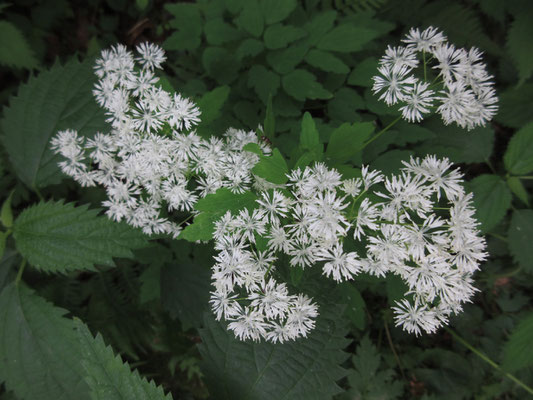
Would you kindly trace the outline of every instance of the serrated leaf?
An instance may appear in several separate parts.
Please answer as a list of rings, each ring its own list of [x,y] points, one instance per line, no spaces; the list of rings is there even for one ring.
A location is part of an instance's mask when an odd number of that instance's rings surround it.
[[[237,23],[246,31],[253,35],[254,37],[258,37],[262,34],[264,27],[264,19],[260,7],[258,0],[247,0],[244,4],[244,6],[241,13],[237,19]]]
[[[531,312],[529,315],[522,319],[513,331],[507,342],[505,343],[503,351],[503,368],[509,372],[513,372],[533,365],[533,357],[530,356],[533,354],[533,315]]]
[[[285,20],[297,6],[297,0],[261,0],[260,4],[262,13],[267,24],[273,24]]]
[[[320,50],[313,49],[308,52],[305,58],[306,62],[315,67],[325,71],[340,74],[347,74],[350,70],[348,66],[340,59],[329,52]]]
[[[178,3],[174,4],[165,4],[164,8],[172,14],[173,18],[169,23],[172,28],[177,29],[163,42],[163,48],[167,50],[193,50],[199,47],[201,42],[201,37],[203,22],[198,5],[193,3]]]
[[[212,45],[219,45],[239,39],[241,37],[241,33],[231,25],[227,23],[221,18],[215,18],[207,21],[204,26],[204,30],[206,37],[208,43]]]
[[[305,55],[309,49],[309,45],[303,41],[303,43],[298,42],[291,44],[287,49],[276,50],[268,52],[267,57],[267,61],[272,68],[277,72],[281,74],[286,74],[294,70],[297,65],[304,59]]]
[[[275,96],[280,86],[280,77],[275,73],[269,70],[262,65],[253,65],[249,72],[248,81],[248,85],[254,88],[255,91],[263,102],[265,104],[267,103],[269,96]]]
[[[512,215],[511,222],[508,233],[509,242],[508,243],[510,252],[516,262],[525,270],[532,272],[533,270],[533,249],[531,245],[531,239],[533,236],[533,210],[515,210]]]
[[[317,49],[341,52],[355,52],[361,50],[363,46],[380,35],[379,32],[370,28],[348,24],[341,24],[330,31],[326,34],[317,42]]]
[[[18,287],[13,283],[4,288],[0,295],[0,381],[5,382],[6,388],[13,391],[20,399],[59,400],[79,399],[90,400],[89,388],[84,379],[85,373],[79,361],[82,355],[71,320],[64,318],[67,311],[53,306],[21,283]]]
[[[361,122],[361,116],[357,111],[365,108],[366,107],[364,99],[354,90],[350,88],[344,87],[335,92],[333,98],[328,103],[328,112],[330,119],[345,122]]]
[[[259,54],[264,50],[264,46],[263,42],[253,38],[248,38],[242,42],[239,46],[236,51],[237,56],[241,60],[246,57],[254,57]]]
[[[35,67],[38,62],[32,49],[31,49],[23,35],[15,25],[7,21],[0,21],[0,64],[11,67],[31,69]]]
[[[504,163],[508,172],[515,175],[523,175],[533,171],[533,123],[529,123],[513,135],[509,143],[506,151],[504,155]]]
[[[520,178],[516,177],[507,177],[507,183],[512,193],[516,195],[525,205],[529,206],[529,202],[528,193],[521,181]]]
[[[226,85],[232,82],[237,78],[240,65],[232,53],[230,53],[227,49],[220,47],[207,47],[202,54],[202,63],[208,75],[215,79],[220,84]]]
[[[2,127],[4,134],[2,140],[18,178],[30,188],[38,188],[57,183],[64,177],[57,164],[62,159],[49,148],[49,140],[61,129],[75,129],[83,136],[92,136],[98,131],[105,132],[109,129],[105,119],[104,111],[96,103],[91,93],[95,80],[92,59],[80,64],[77,60],[72,60],[63,66],[56,64],[48,71],[43,72],[20,87],[17,96],[11,98],[10,106],[5,109]]]
[[[272,49],[280,49],[286,47],[290,43],[306,36],[307,32],[303,29],[290,25],[275,24],[270,26],[265,30],[264,37],[265,44],[267,48]]]
[[[221,111],[230,93],[230,88],[227,86],[220,86],[205,94],[198,100],[197,104],[201,112],[201,121],[198,127],[198,131],[202,134],[210,135],[212,134],[209,130],[210,125],[221,115]]]
[[[28,261],[31,265],[46,272],[59,273],[81,269],[94,270],[94,264],[114,266],[113,257],[133,257],[131,250],[145,246],[147,242],[146,237],[138,230],[124,223],[116,223],[103,216],[98,216],[98,210],[89,210],[87,205],[75,207],[73,203],[64,204],[60,202],[49,201],[39,203],[24,210],[14,222],[13,231],[17,249]]]
[[[286,175],[288,172],[288,168],[286,162],[281,154],[278,149],[274,148],[272,152],[272,155],[268,156],[260,155],[260,161],[256,164],[252,170],[252,172],[258,176],[263,178],[272,183],[277,184],[282,184],[286,183],[288,179]]]
[[[196,210],[202,212],[196,216],[193,223],[185,228],[179,237],[189,241],[208,240],[212,239],[212,235],[214,227],[214,222],[221,217],[228,211],[235,213],[244,208],[251,209],[255,207],[256,195],[249,191],[241,194],[232,193],[228,188],[222,188],[217,190],[215,194],[210,194],[198,201],[195,206]]]
[[[531,51],[531,43],[533,40],[533,24],[530,23],[533,19],[533,13],[527,7],[523,11],[516,15],[508,32],[507,43],[507,47],[517,69],[519,77],[519,84],[525,82],[533,73],[533,54]]]
[[[86,326],[79,319],[73,322],[77,332],[77,338],[82,351],[81,363],[86,373],[86,381],[90,388],[92,400],[120,400],[124,399],[155,400],[171,400],[172,396],[169,394],[165,395],[163,389],[155,385],[153,381],[149,382],[144,378],[141,378],[139,374],[136,370],[132,372],[128,364],[123,362],[120,355],[115,355],[112,348],[106,345],[100,333],[95,338]]]
[[[344,337],[346,330],[342,316],[342,308],[337,306],[322,306],[315,329],[306,338],[281,344],[246,342],[240,341],[220,323],[214,320],[211,314],[205,314],[205,329],[200,330],[202,341],[199,349],[204,361],[203,370],[210,392],[216,400],[227,399],[235,400],[246,399],[263,400],[280,399],[303,400],[319,400],[328,399],[342,390],[335,383],[346,374],[340,364],[347,358],[343,350],[349,342]]]
[[[366,87],[372,87],[373,83],[372,78],[375,74],[379,64],[377,59],[373,57],[369,57],[358,63],[356,65],[348,77],[347,82],[348,84],[357,86]]]
[[[473,204],[476,211],[476,217],[480,223],[480,229],[484,232],[490,231],[494,227],[502,220],[511,204],[512,196],[505,182],[500,176],[486,174],[477,177],[469,183],[469,187],[473,194]]]
[[[295,70],[282,77],[282,86],[287,93],[296,99],[302,101],[306,99],[328,99],[332,97],[332,94],[328,91],[316,80],[316,76],[306,70],[300,69],[295,69]]]
[[[318,13],[309,21],[304,25],[304,29],[308,30],[309,35],[308,39],[309,39],[310,44],[315,45],[321,40],[323,36],[333,28],[337,16],[337,12],[333,10],[323,11],[325,12]]]
[[[194,264],[191,259],[174,265],[166,264],[161,271],[161,302],[164,308],[169,312],[171,316],[180,320],[185,331],[191,327],[200,328],[203,324],[203,313],[208,311],[211,286],[211,272],[209,266]]]
[[[495,120],[507,126],[515,128],[519,128],[532,121],[533,117],[530,111],[533,107],[533,83],[527,83],[517,88],[513,87],[501,93],[500,97],[499,106],[500,106],[498,114],[495,115]]]
[[[373,123],[367,122],[362,123],[356,123],[352,124],[346,123],[343,124],[332,132],[326,151],[326,156],[338,163],[340,164],[350,160],[361,151],[365,143],[374,131],[374,127]]]
[[[360,293],[354,285],[350,282],[344,282],[338,285],[338,289],[342,296],[340,302],[347,305],[345,310],[344,315],[348,317],[355,327],[362,330],[365,328],[365,311],[366,305],[363,298]]]

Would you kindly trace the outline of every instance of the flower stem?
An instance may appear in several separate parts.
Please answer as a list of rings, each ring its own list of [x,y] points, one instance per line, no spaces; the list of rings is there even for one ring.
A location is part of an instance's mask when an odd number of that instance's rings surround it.
[[[510,373],[504,371],[498,364],[493,361],[487,356],[477,349],[470,344],[449,327],[444,327],[445,330],[452,335],[455,339],[466,347],[479,357],[501,373],[510,379],[529,393],[533,395],[533,388],[530,387]]]
[[[26,260],[27,259],[23,258],[19,268],[15,282],[15,285],[18,286],[20,281],[21,281],[22,275],[26,264]]]
[[[378,138],[384,133],[387,131],[398,122],[401,118],[401,116],[399,116],[384,128],[380,131],[374,136],[366,142],[363,144],[362,149],[363,149],[372,142]]]

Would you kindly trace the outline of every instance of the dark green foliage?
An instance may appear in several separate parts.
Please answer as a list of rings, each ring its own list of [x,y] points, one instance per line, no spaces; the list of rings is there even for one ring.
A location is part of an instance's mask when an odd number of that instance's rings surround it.
[[[263,399],[320,400],[329,398],[333,395],[340,392],[340,388],[334,383],[347,374],[339,365],[348,357],[343,350],[349,342],[344,337],[346,332],[345,323],[342,317],[342,308],[324,304],[320,310],[321,314],[317,321],[317,326],[308,336],[308,338],[276,345],[264,342],[240,341],[210,314],[205,316],[205,328],[200,330],[203,344],[199,347],[204,360],[204,371],[213,399]]]

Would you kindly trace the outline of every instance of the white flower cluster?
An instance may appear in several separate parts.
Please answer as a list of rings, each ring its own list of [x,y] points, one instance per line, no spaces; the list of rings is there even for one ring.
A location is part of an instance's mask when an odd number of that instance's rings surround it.
[[[266,154],[270,149],[259,141],[255,132],[229,129],[223,139],[212,137],[207,141],[189,129],[199,122],[199,109],[189,100],[178,94],[172,95],[158,86],[158,79],[154,74],[154,68],[160,68],[165,58],[163,50],[156,45],[143,43],[137,47],[137,58],[121,44],[103,52],[96,63],[95,71],[99,79],[93,92],[98,102],[105,110],[112,128],[110,134],[96,133],[92,139],[79,136],[75,130],[60,131],[51,141],[51,147],[66,159],[60,163],[61,170],[84,186],[103,185],[107,191],[108,199],[102,203],[107,209],[107,215],[117,221],[123,220],[136,227],[141,227],[145,233],[168,233],[177,238],[182,227],[161,214],[176,211],[191,211],[196,200],[224,186],[235,192],[243,192],[250,189],[253,182],[251,170],[259,159],[257,155],[241,150],[247,143],[258,143]]]
[[[388,47],[378,69],[379,74],[373,77],[374,84],[372,89],[374,93],[381,93],[380,100],[384,100],[388,105],[401,104],[400,110],[404,119],[418,122],[422,120],[424,115],[436,110],[441,116],[446,125],[454,122],[461,127],[470,130],[491,120],[497,111],[497,99],[491,78],[482,59],[482,52],[475,48],[468,50],[449,44],[445,36],[434,27],[430,27],[423,31],[412,27],[404,40],[407,45],[403,47]],[[434,103],[439,102],[438,108]]]
[[[459,312],[463,302],[469,301],[475,290],[471,284],[471,276],[486,256],[484,239],[480,237],[471,202],[471,195],[465,193],[461,185],[463,176],[456,170],[450,170],[451,164],[447,159],[439,160],[432,156],[421,159],[411,159],[400,174],[389,177],[363,167],[361,178],[343,180],[338,172],[321,164],[292,172],[284,190],[263,191],[254,211],[243,210],[237,216],[228,213],[216,223],[215,237],[218,254],[212,278],[215,289],[212,293],[211,304],[217,318],[230,321],[229,326],[239,338],[265,339],[275,342],[305,336],[313,326],[313,319],[317,314],[317,307],[305,296],[289,295],[285,285],[274,280],[276,274],[275,261],[282,257],[288,257],[291,266],[305,268],[321,261],[324,274],[338,281],[353,279],[360,271],[382,277],[389,272],[400,276],[409,288],[408,295],[394,307],[396,323],[408,331],[419,334],[423,331],[431,333],[447,321],[450,314]],[[350,237],[366,245],[363,252],[345,251],[343,245]]]

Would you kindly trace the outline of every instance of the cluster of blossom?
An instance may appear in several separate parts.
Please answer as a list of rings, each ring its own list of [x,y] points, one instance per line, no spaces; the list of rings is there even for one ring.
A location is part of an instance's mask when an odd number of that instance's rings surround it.
[[[491,120],[497,110],[497,99],[491,78],[482,59],[482,52],[475,48],[468,50],[449,44],[445,36],[434,27],[430,27],[423,31],[412,27],[403,42],[408,45],[397,47],[388,47],[384,55],[379,62],[378,75],[373,77],[374,82],[373,89],[374,93],[381,93],[380,98],[390,105],[400,103],[403,118],[411,122],[423,120],[423,115],[433,111],[435,101],[440,103],[436,109],[441,115],[445,124],[455,123],[461,127],[470,130]],[[430,78],[428,68],[431,64],[436,76]],[[423,69],[419,77],[415,76],[416,69]]]
[[[107,215],[117,221],[123,220],[136,227],[141,227],[145,233],[168,233],[177,238],[182,227],[161,214],[176,211],[191,211],[198,198],[214,192],[219,188],[226,187],[235,192],[243,192],[250,189],[253,181],[251,170],[259,158],[256,154],[241,150],[247,143],[258,143],[266,154],[271,150],[257,139],[255,132],[229,129],[223,138],[203,139],[190,129],[199,122],[199,109],[189,100],[178,94],[172,95],[158,86],[158,79],[154,74],[154,69],[159,68],[165,59],[164,51],[156,45],[143,43],[137,47],[137,58],[121,44],[103,52],[96,63],[95,71],[99,79],[93,92],[98,102],[106,111],[107,119],[112,128],[108,134],[96,133],[92,139],[83,137],[73,130],[60,131],[51,141],[51,147],[65,159],[60,164],[62,171],[84,186],[103,185],[109,198],[102,203],[107,209]]]
[[[472,274],[486,257],[484,239],[479,235],[472,205],[472,195],[464,193],[461,174],[456,170],[450,170],[451,164],[447,159],[439,160],[432,155],[421,160],[417,158],[405,163],[401,173],[390,177],[363,167],[360,179],[343,179],[338,172],[321,164],[293,171],[284,190],[273,189],[262,192],[253,211],[243,210],[235,215],[228,213],[216,223],[215,240],[219,252],[212,278],[215,289],[212,293],[211,304],[217,318],[230,321],[229,326],[239,338],[265,339],[280,342],[306,335],[312,325],[318,309],[306,296],[289,295],[285,284],[275,282],[276,269],[275,262],[283,254],[290,259],[290,266],[305,268],[321,262],[324,274],[338,281],[353,279],[360,271],[382,277],[389,273],[399,275],[408,285],[407,297],[393,307],[396,323],[408,331],[418,335],[423,331],[430,333],[446,322],[450,314],[460,312],[463,303],[469,300],[475,291],[471,283]],[[364,252],[344,251],[344,244],[350,237],[365,244]],[[266,245],[259,246],[259,236]]]

